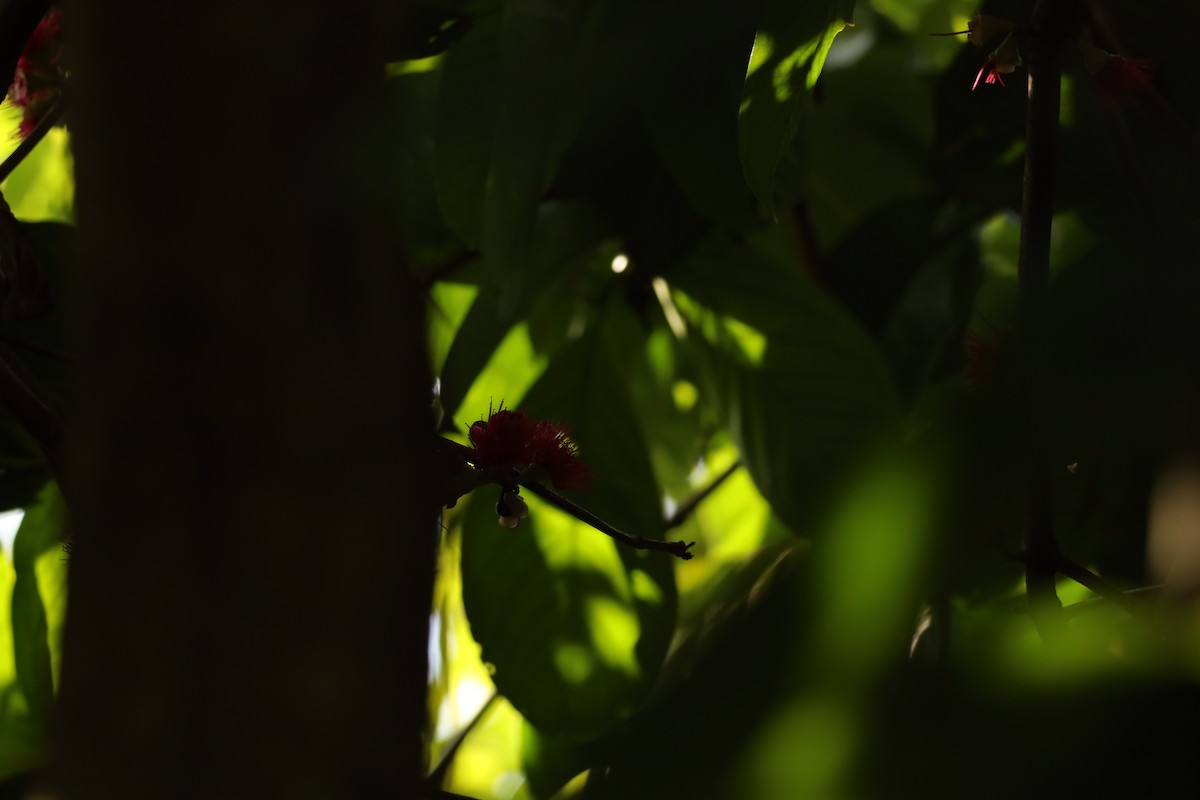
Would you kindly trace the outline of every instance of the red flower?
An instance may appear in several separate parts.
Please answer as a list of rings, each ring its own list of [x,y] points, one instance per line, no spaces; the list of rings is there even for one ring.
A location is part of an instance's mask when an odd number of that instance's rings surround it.
[[[53,7],[42,19],[28,41],[17,64],[8,96],[14,105],[21,109],[23,113],[19,131],[22,139],[34,130],[48,111],[55,105],[61,94],[65,74],[60,65],[61,45],[61,12]]]
[[[1133,93],[1151,84],[1153,73],[1158,66],[1154,60],[1129,58],[1114,54],[1093,77],[1093,81],[1102,103],[1109,109],[1116,109]]]
[[[1111,53],[1081,40],[1077,44],[1087,71],[1092,78],[1093,84],[1103,105],[1110,110],[1115,109],[1125,102],[1133,93],[1150,85],[1158,63],[1150,59],[1131,58]]]
[[[1001,75],[1012,73],[1022,62],[1017,44],[1011,34],[991,53],[978,72],[972,87],[972,92],[976,89],[981,79],[988,84],[1000,83],[1001,87],[1005,85]]]
[[[584,488],[591,475],[590,469],[577,457],[577,445],[569,438],[567,426],[547,421],[532,419],[523,413],[504,409],[502,403],[500,408],[490,413],[488,420],[475,422],[470,428],[469,436],[475,455],[473,462],[476,467],[484,469],[505,468],[532,473],[536,479],[546,478],[558,489]]]

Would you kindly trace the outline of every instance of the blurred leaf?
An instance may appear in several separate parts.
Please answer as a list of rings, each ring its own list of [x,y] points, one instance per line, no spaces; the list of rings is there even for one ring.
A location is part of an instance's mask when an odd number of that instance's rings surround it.
[[[56,485],[50,483],[39,497],[38,504],[27,509],[14,543],[13,560],[15,579],[12,598],[13,644],[17,681],[34,717],[48,725],[53,705],[59,631],[65,606],[65,571],[62,545],[68,522],[66,506]],[[48,555],[60,563],[42,566],[43,557]]]
[[[463,11],[468,4],[465,0],[458,2],[450,0],[410,0],[409,2],[394,4],[395,11],[386,44],[386,57],[392,61],[398,61],[425,58],[444,51],[465,33],[471,23]]]
[[[835,36],[851,21],[854,0],[814,0],[799,5],[785,0],[764,0],[744,88],[739,124],[739,150],[747,181],[769,215],[775,215],[775,171],[796,133]]]
[[[54,127],[3,183],[2,190],[15,215],[23,221],[54,221],[71,224],[74,220],[73,204],[74,192],[74,164],[68,131],[62,127]],[[16,129],[20,116],[0,120],[0,137],[5,141],[18,142]],[[3,130],[5,121],[12,125],[7,131]]]
[[[676,619],[673,567],[669,556],[619,547],[605,535],[529,497],[530,515],[515,532],[497,527],[494,506],[498,487],[484,487],[473,494],[464,522],[462,567],[464,601],[474,637],[483,647],[483,658],[495,665],[494,679],[499,690],[539,729],[580,737],[595,736],[629,715],[654,682]],[[595,329],[558,354],[518,408],[532,416],[566,421],[595,475],[591,489],[576,498],[589,509],[623,530],[656,538],[662,531],[658,491],[625,384],[622,360],[631,338],[638,335],[633,321],[619,304],[611,304]]]
[[[670,4],[635,8],[643,22],[647,44],[656,54],[641,89],[642,111],[657,152],[694,207],[710,220],[732,230],[743,230],[761,224],[738,157],[738,112],[746,66],[754,38],[755,3],[738,0],[690,0],[685,14]]]
[[[507,310],[503,310],[501,296],[491,285],[482,287],[456,332],[440,372],[442,401],[449,417],[457,412],[465,395],[516,321],[540,311],[553,313],[564,305],[560,296],[566,286],[587,264],[606,234],[604,223],[591,208],[581,203],[547,204],[541,209],[533,250],[525,267],[530,291],[524,293],[519,303]]]
[[[912,54],[905,46],[877,44],[850,67],[829,68],[822,74],[820,103],[814,103],[807,116],[801,152],[807,172],[807,205],[817,237],[824,249],[837,244],[875,211],[908,201],[921,202],[933,188],[928,167],[932,137],[932,106],[927,80],[907,68]],[[856,41],[865,33],[853,31],[838,38],[839,45]]]
[[[721,327],[706,326],[715,347],[713,377],[727,397],[728,422],[752,477],[775,511],[800,534],[810,534],[809,522],[822,512],[829,494],[874,436],[886,433],[895,422],[898,409],[895,388],[881,352],[859,326],[821,290],[800,273],[717,236],[702,246],[672,280],[673,285],[701,305],[699,317],[716,313]]]
[[[486,0],[476,5],[478,13],[470,33],[445,56],[438,108],[436,170],[440,201],[448,222],[471,245],[483,250],[491,287],[497,292],[501,311],[506,317],[517,307],[528,283],[524,265],[531,253],[538,205],[578,124],[578,64],[585,47],[588,6],[580,0],[555,4],[537,0],[515,0],[502,4]]]

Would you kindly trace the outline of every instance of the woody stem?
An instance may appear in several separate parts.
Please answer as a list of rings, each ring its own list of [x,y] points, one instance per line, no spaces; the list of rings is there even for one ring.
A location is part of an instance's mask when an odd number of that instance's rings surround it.
[[[528,481],[520,480],[520,485],[550,504],[586,523],[624,545],[639,549],[652,550],[669,553],[687,561],[693,557],[690,548],[696,543],[686,543],[682,541],[671,542],[641,537],[627,533],[609,524],[599,517],[536,481]]]
[[[1026,332],[1048,287],[1057,141],[1060,111],[1061,45],[1077,16],[1077,0],[1039,0],[1032,19],[1029,54],[1028,101],[1018,272],[1019,315]],[[1050,640],[1063,623],[1062,606],[1055,589],[1055,576],[1060,560],[1059,546],[1052,525],[1052,505],[1049,474],[1039,435],[1039,387],[1029,381],[1023,386],[1028,417],[1024,421],[1030,449],[1026,455],[1030,466],[1024,543],[1027,590],[1035,623],[1043,637]]]

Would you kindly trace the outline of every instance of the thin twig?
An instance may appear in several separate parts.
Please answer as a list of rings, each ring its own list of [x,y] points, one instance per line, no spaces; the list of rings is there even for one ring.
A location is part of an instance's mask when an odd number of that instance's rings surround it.
[[[500,695],[494,690],[477,712],[463,727],[442,752],[437,763],[426,777],[425,783],[432,791],[439,791],[442,783],[456,754],[467,736],[481,721],[485,715],[495,703]]]
[[[1068,606],[1064,607],[1064,613],[1069,619],[1087,612],[1101,609],[1112,603],[1117,603],[1116,599],[1105,595],[1086,599]],[[1124,598],[1140,602],[1144,600],[1157,598],[1163,590],[1163,585],[1159,584],[1124,591],[1119,594]],[[1144,608],[1139,612],[1144,614]]]
[[[518,479],[518,483],[545,501],[584,522],[621,543],[637,549],[651,550],[669,553],[687,561],[694,556],[689,550],[696,542],[686,543],[682,541],[671,542],[645,538],[627,533],[611,525],[585,509],[538,482],[531,480],[527,481]]]
[[[1135,600],[1122,591],[1081,565],[1066,557],[1060,557],[1058,571],[1065,576],[1084,586],[1099,596],[1111,602],[1124,610],[1134,617],[1151,624],[1153,623],[1145,614],[1145,609]]]
[[[685,500],[665,522],[665,528],[669,530],[682,525],[700,504],[741,467],[741,460],[737,459],[708,485]]]
[[[60,97],[38,123],[34,129],[26,136],[12,153],[0,165],[0,182],[4,181],[22,162],[56,123],[62,115],[64,110],[64,104]]]

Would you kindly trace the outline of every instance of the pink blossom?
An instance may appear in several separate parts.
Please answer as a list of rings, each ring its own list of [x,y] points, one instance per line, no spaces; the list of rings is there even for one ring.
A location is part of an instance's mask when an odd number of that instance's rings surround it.
[[[1017,44],[1011,34],[991,53],[978,72],[972,87],[973,92],[978,86],[981,79],[988,84],[1000,83],[1001,87],[1005,85],[1001,76],[1012,73],[1022,62]]]

